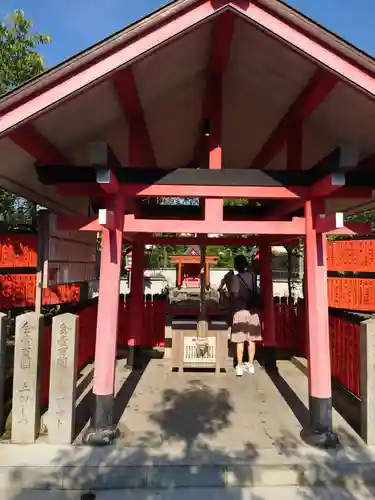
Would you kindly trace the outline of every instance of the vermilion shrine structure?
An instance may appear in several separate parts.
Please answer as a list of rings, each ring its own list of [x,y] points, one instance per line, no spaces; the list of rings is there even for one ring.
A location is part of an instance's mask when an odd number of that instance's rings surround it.
[[[271,261],[271,245],[303,237],[306,255],[307,299],[309,343],[309,389],[311,442],[328,445],[337,443],[332,425],[332,411],[326,275],[326,234],[368,234],[367,224],[345,224],[343,213],[371,201],[375,184],[375,143],[375,65],[374,60],[277,0],[178,0],[2,97],[0,101],[0,185],[60,213],[59,228],[101,232],[101,264],[94,379],[95,399],[88,442],[103,443],[111,441],[115,435],[112,418],[122,238],[133,244],[132,264],[131,345],[139,345],[142,319],[144,244],[165,243],[168,235],[186,233],[197,237],[169,237],[167,243],[206,244],[208,235],[224,235],[210,239],[210,244],[259,244],[265,346],[275,347]],[[145,199],[164,197],[199,197],[200,205],[177,207],[147,203]],[[247,198],[249,204],[243,207],[224,206],[223,198]]]
[[[170,258],[170,262],[176,265],[176,281],[177,287],[181,287],[182,285],[189,286],[200,286],[201,272],[202,264],[204,265],[204,272],[205,286],[208,287],[210,283],[210,266],[216,264],[219,257],[204,255],[204,263],[201,262],[201,255],[200,248],[192,246],[193,247],[188,247],[187,251],[182,255],[175,255]]]

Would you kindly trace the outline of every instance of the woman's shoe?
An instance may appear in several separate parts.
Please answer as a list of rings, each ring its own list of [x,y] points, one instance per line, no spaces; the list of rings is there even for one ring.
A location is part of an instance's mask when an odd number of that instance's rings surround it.
[[[246,364],[245,362],[245,369],[249,374],[253,374],[255,373],[255,369],[254,365],[247,362]]]
[[[236,371],[236,375],[237,377],[241,377],[243,374],[243,369],[241,365],[237,365],[235,371]]]

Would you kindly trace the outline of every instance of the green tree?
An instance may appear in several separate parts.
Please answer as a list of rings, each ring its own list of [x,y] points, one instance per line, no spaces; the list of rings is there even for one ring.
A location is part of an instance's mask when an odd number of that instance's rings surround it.
[[[6,16],[4,20],[0,22],[0,95],[4,94],[34,77],[43,71],[44,67],[43,59],[37,50],[42,44],[48,44],[52,39],[48,36],[34,31],[32,20],[26,19],[23,10],[15,10],[13,14]],[[35,216],[36,209],[35,205],[8,192],[0,188],[0,218],[11,225],[15,225],[23,223],[31,223]]]

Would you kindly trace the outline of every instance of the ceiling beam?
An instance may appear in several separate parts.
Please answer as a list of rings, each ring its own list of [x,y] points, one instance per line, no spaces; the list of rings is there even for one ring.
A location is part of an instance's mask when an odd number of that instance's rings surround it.
[[[43,135],[31,124],[27,123],[11,131],[8,136],[15,144],[26,152],[36,160],[41,163],[60,164],[71,164],[70,160],[60,152],[61,151]]]
[[[335,87],[339,80],[337,76],[319,68],[303,90],[287,111],[261,149],[254,159],[250,168],[256,168],[260,169],[266,167],[270,162],[282,149],[287,141],[290,129],[296,122],[300,122],[300,127],[303,121],[307,119]]]
[[[271,234],[284,235],[295,235],[297,236],[305,234],[305,218],[294,218],[290,221],[222,221],[190,220],[148,219],[135,218],[133,214],[126,214],[124,217],[124,225],[123,229],[124,233],[145,233],[178,234],[187,233],[208,235],[206,234],[247,235],[267,235]],[[84,217],[74,217],[58,216],[57,221],[57,227],[61,230],[101,231],[102,227],[98,218]]]
[[[221,168],[222,158],[222,153],[220,144],[214,144],[221,138],[222,118],[221,114],[222,108],[221,104],[222,98],[222,80],[229,61],[231,42],[233,37],[235,22],[235,14],[230,11],[226,11],[214,19],[211,38],[211,51],[206,73],[206,80],[197,140],[194,153],[194,160],[199,163],[209,149],[212,153],[210,156],[210,168]],[[205,120],[209,120],[207,124],[211,130],[204,131]],[[205,136],[206,131],[209,135]]]
[[[335,149],[308,170],[304,171],[305,175],[314,174],[318,178],[311,187],[309,194],[310,198],[316,197],[322,200],[325,198],[334,197],[334,193],[340,191],[344,194],[343,190],[345,186],[366,188],[371,187],[368,183],[373,179],[365,180],[363,174],[350,173],[358,166],[359,150],[353,143],[346,143]],[[277,207],[269,211],[266,215],[266,220],[271,220],[278,217],[286,216],[295,212],[304,206],[300,198],[299,200],[287,201],[282,203]],[[358,182],[363,185],[358,186]]]
[[[129,154],[132,163],[140,165],[144,164],[149,165],[156,165],[156,160],[141,101],[137,87],[133,71],[130,66],[115,73],[113,77],[114,86],[125,117],[128,121],[129,125]]]

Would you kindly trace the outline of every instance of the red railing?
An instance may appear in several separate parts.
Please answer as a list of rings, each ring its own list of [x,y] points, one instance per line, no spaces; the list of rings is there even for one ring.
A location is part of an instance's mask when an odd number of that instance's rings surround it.
[[[276,344],[279,349],[295,349],[297,338],[297,322],[296,309],[293,303],[286,301],[282,301],[278,298],[275,298],[275,328]]]
[[[331,312],[329,316],[330,349],[331,361],[331,373],[333,377],[347,389],[359,398],[360,396],[360,326],[357,318],[352,318],[347,314],[345,315]],[[299,301],[295,306],[291,306],[286,303],[277,303],[275,306],[275,318],[277,346],[281,348],[288,348],[293,349],[297,355],[308,358],[308,339],[306,327],[305,305],[303,301]]]
[[[329,319],[330,333],[331,361],[331,371],[332,377],[336,378],[341,384],[356,396],[360,398],[360,325],[351,321],[345,317],[337,316],[331,314]]]
[[[160,347],[164,346],[165,340],[165,330],[167,306],[166,300],[150,300],[146,299],[144,305],[142,326],[143,330],[141,335],[137,335],[141,342],[141,347]],[[118,344],[125,347],[131,337],[130,324],[130,299],[120,304],[119,316],[118,339]]]
[[[359,324],[352,322],[346,317],[330,314],[330,338],[332,374],[338,381],[356,396],[360,397],[360,359]],[[297,355],[307,357],[307,342],[305,312],[305,306],[303,301],[293,304],[275,299],[275,319],[277,348],[293,350]],[[164,346],[167,305],[166,300],[145,300],[143,312],[143,331],[141,337],[141,347],[149,347]],[[95,357],[95,349],[97,311],[97,305],[92,305],[78,312],[79,322],[78,370]],[[48,404],[51,338],[51,327],[47,326],[44,331],[44,346],[42,381],[42,393],[41,404]],[[126,346],[130,337],[130,301],[120,302],[118,337],[118,345]]]

